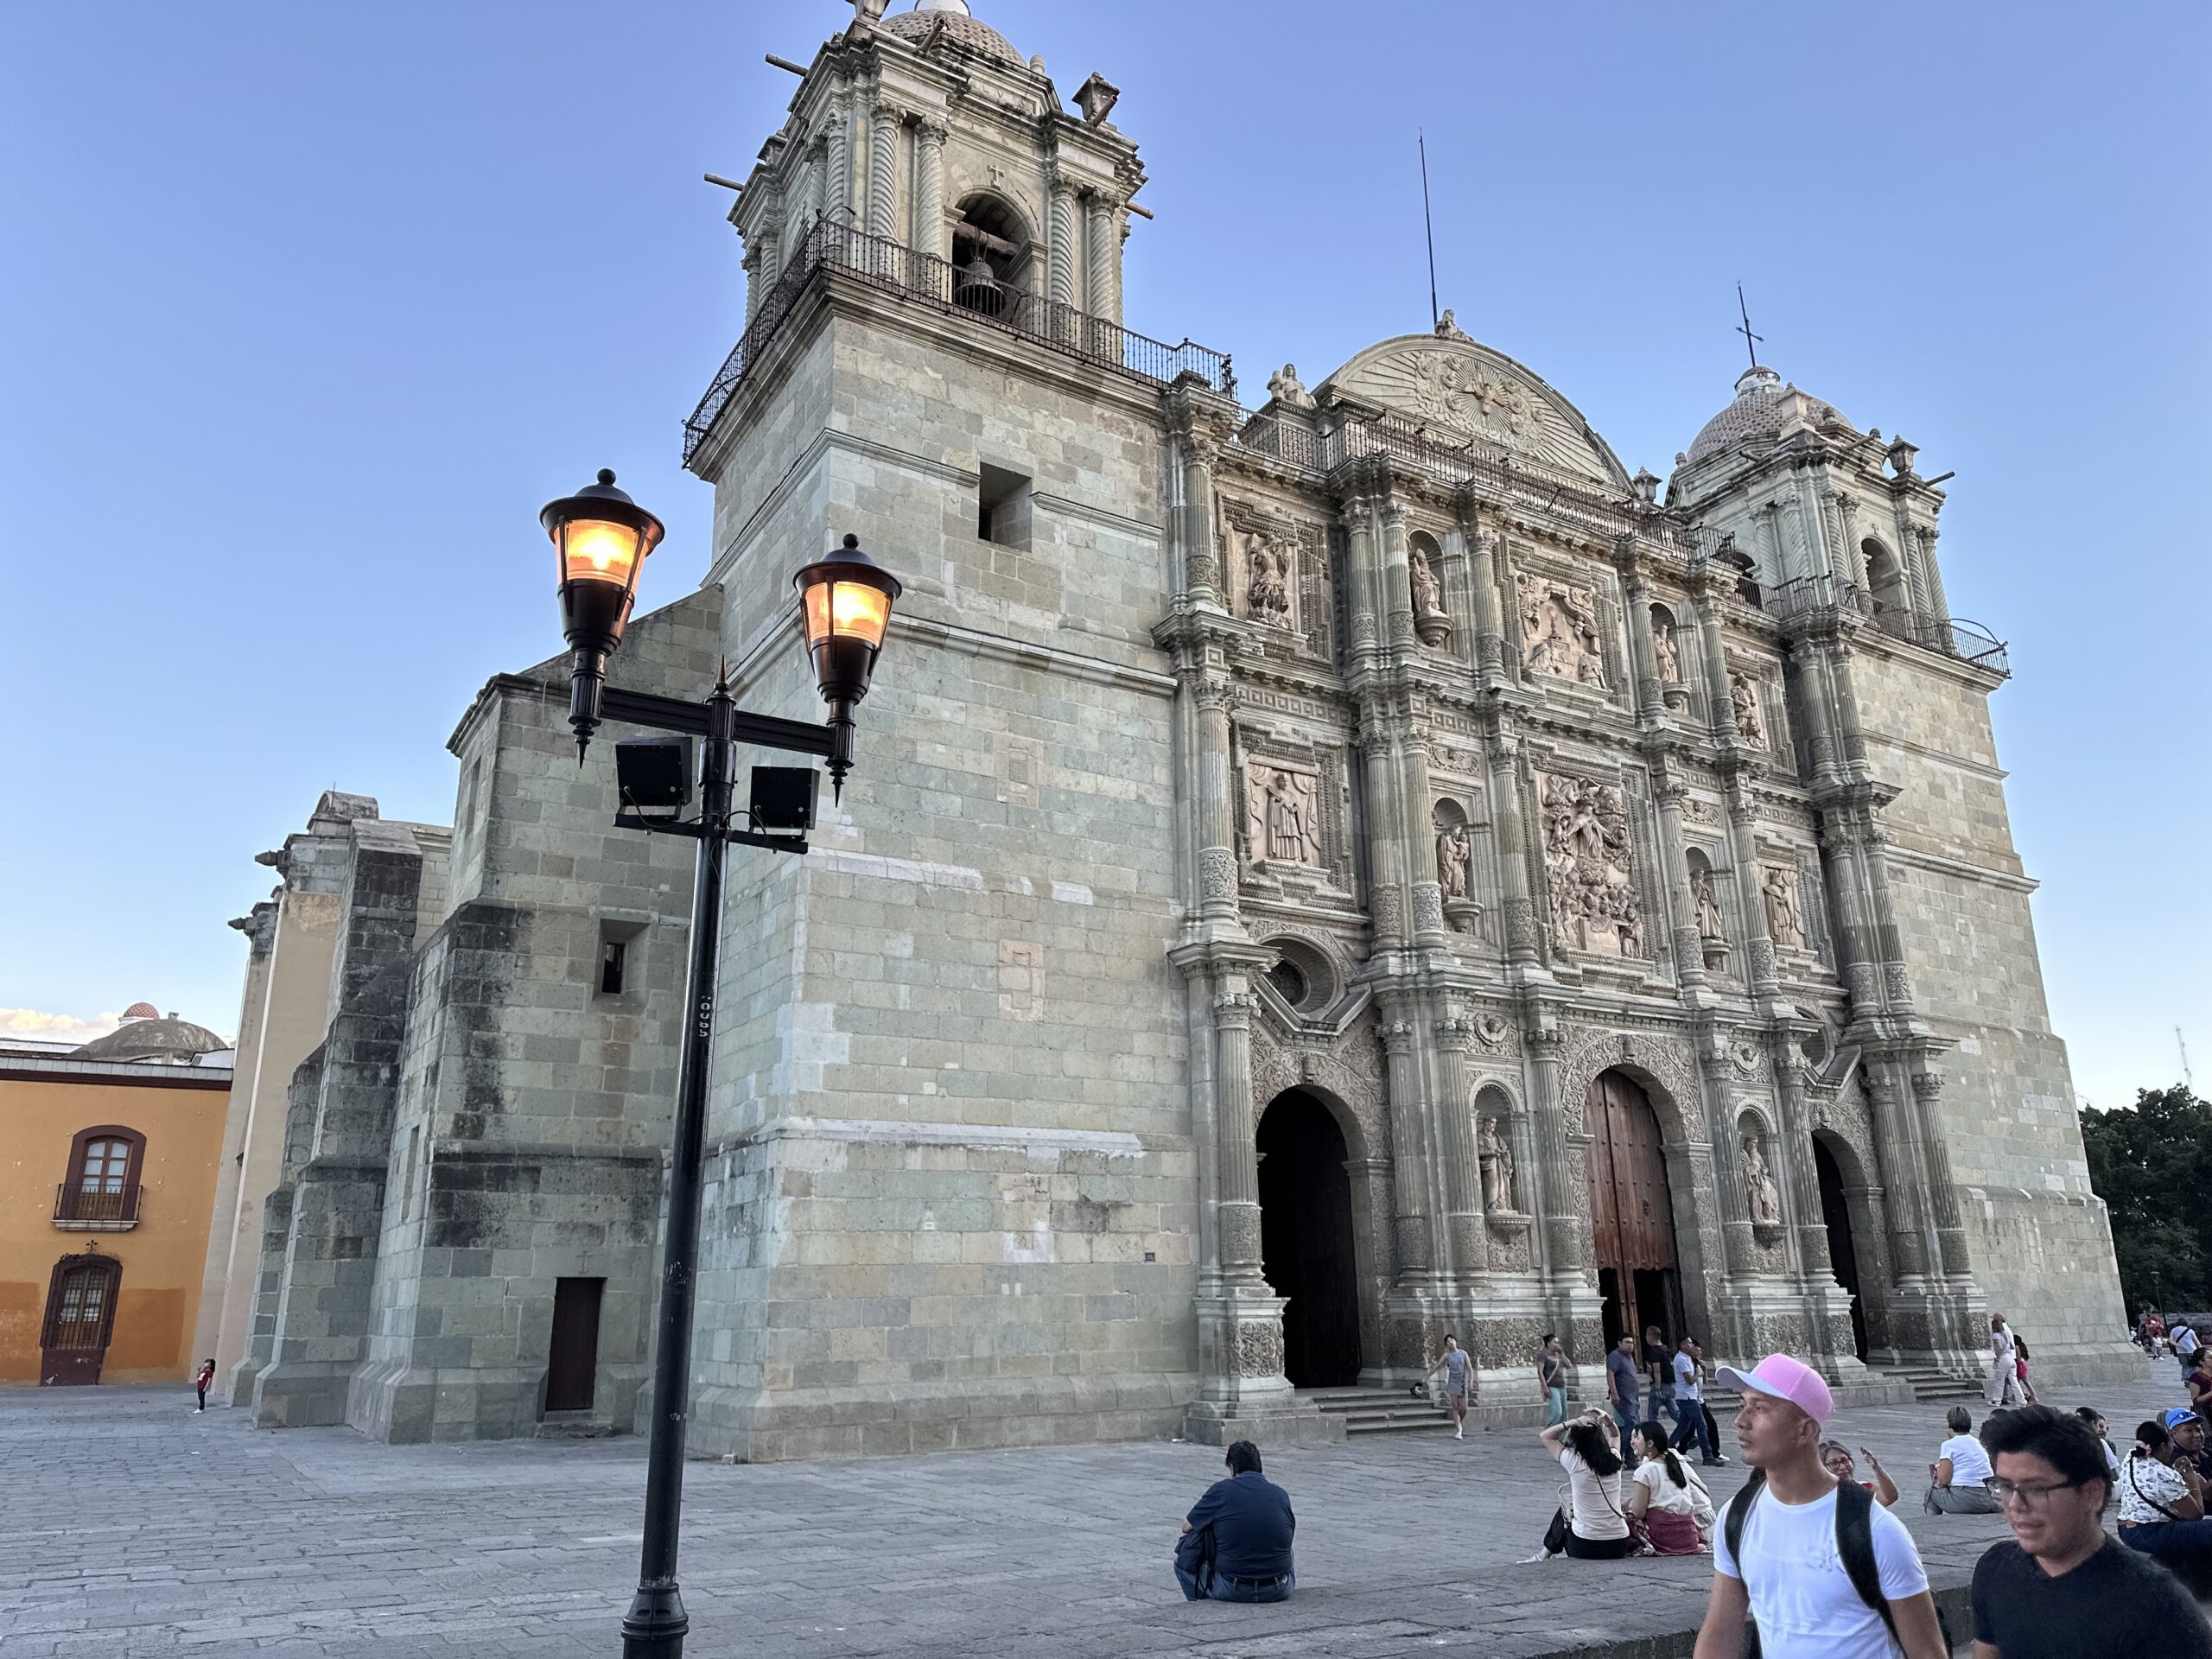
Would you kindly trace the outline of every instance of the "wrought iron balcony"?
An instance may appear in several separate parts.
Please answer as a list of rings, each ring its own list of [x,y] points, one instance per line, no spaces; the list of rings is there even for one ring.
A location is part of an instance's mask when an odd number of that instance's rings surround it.
[[[687,465],[705,441],[720,413],[747,378],[819,270],[833,269],[910,300],[969,318],[1137,378],[1166,384],[1187,372],[1233,399],[1236,385],[1230,357],[1188,340],[1172,346],[1006,283],[976,287],[948,260],[820,218],[798,244],[778,281],[757,306],[753,319],[685,425],[683,458]]]
[[[2009,678],[2010,675],[2008,646],[1976,622],[1887,604],[1858,586],[1825,575],[1796,579],[1765,594],[1764,609],[1784,621],[1825,609],[1838,609],[1866,619],[1883,632]]]
[[[54,1226],[64,1230],[123,1231],[136,1227],[141,1219],[143,1189],[136,1181],[118,1191],[85,1191],[81,1185],[65,1182],[58,1186],[53,1217]]]

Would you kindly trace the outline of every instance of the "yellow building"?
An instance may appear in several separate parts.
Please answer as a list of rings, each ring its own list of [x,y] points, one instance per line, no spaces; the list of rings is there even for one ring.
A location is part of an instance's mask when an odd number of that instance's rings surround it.
[[[117,1032],[70,1052],[12,1045],[0,1051],[0,1384],[185,1382],[203,1357],[191,1351],[232,1071],[222,1039],[189,1022],[160,1018],[142,1003]]]

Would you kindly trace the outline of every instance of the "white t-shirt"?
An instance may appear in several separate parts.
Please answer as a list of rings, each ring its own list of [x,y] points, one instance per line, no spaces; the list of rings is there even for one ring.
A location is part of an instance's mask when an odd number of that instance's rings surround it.
[[[2176,1329],[2172,1335],[2172,1344],[2178,1354],[2185,1356],[2195,1354],[2200,1345],[2199,1340],[2192,1327],[2183,1325]]]
[[[1698,1401],[1701,1399],[1698,1381],[1698,1364],[1686,1353],[1677,1351],[1673,1361],[1677,1401]]]
[[[1664,1457],[1641,1461],[1631,1478],[1649,1492],[1648,1508],[1691,1516],[1702,1532],[1710,1534],[1716,1515],[1711,1499],[1693,1467],[1682,1465],[1688,1484],[1677,1484],[1668,1474]]]
[[[2130,1454],[2115,1481],[2119,1503],[2118,1521],[2129,1524],[2161,1522],[2172,1519],[2156,1506],[2161,1503],[2171,1509],[2177,1500],[2188,1497],[2188,1486],[2180,1473],[2158,1460]]]
[[[1835,1497],[1834,1491],[1811,1503],[1790,1507],[1763,1491],[1752,1504],[1741,1540],[1751,1573],[1740,1570],[1726,1543],[1725,1527],[1716,1530],[1713,1542],[1717,1571],[1745,1581],[1765,1659],[1894,1659],[1897,1651],[1879,1614],[1859,1598],[1845,1570],[1835,1544]],[[1896,1516],[1877,1503],[1871,1510],[1872,1541],[1882,1592],[1889,1601],[1904,1600],[1927,1591],[1929,1583],[1910,1535]]]
[[[1573,1531],[1586,1541],[1599,1541],[1625,1538],[1630,1535],[1618,1471],[1611,1478],[1600,1479],[1572,1447],[1561,1447],[1558,1459],[1568,1477],[1571,1494],[1570,1521]]]
[[[1992,1467],[1985,1449],[1978,1440],[1970,1435],[1960,1434],[1947,1439],[1939,1448],[1939,1459],[1948,1459],[1952,1465],[1951,1485],[1955,1488],[1983,1486],[1992,1473]]]

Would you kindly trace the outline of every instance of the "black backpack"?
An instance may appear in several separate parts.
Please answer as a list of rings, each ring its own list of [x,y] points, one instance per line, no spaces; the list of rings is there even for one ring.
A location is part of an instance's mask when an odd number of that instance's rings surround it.
[[[1878,1613],[1893,1642],[1902,1652],[1904,1647],[1882,1588],[1872,1536],[1872,1496],[1856,1481],[1847,1479],[1838,1483],[1835,1525],[1838,1555],[1852,1586],[1863,1602]],[[1764,1471],[1754,1469],[1748,1483],[1729,1503],[1723,1527],[1729,1552],[1749,1589],[1740,1550],[1742,1536],[1751,1507],[1766,1484]],[[1744,1659],[1761,1659],[1761,1649],[1756,1624],[1747,1618]],[[1947,1653],[1953,1646],[1948,1623],[1938,1608],[1938,1618]]]

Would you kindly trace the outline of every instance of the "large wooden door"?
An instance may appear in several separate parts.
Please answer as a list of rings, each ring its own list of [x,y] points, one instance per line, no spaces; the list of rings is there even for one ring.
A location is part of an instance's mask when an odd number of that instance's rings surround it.
[[[1592,1082],[1586,1100],[1586,1122],[1593,1139],[1588,1162],[1595,1261],[1605,1300],[1605,1335],[1608,1346],[1619,1334],[1657,1325],[1669,1344],[1682,1333],[1673,1215],[1659,1124],[1643,1089],[1620,1072],[1606,1071]]]
[[[47,1312],[41,1332],[41,1382],[58,1386],[96,1384],[99,1380],[106,1349],[112,1334],[120,1263],[114,1257],[89,1254],[63,1257],[51,1274]]]

